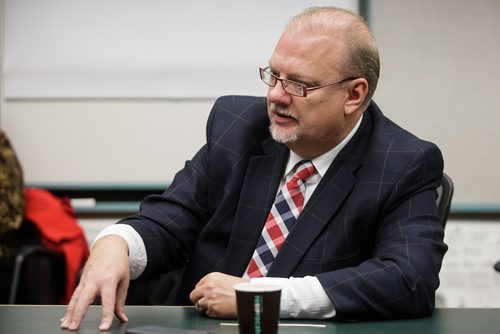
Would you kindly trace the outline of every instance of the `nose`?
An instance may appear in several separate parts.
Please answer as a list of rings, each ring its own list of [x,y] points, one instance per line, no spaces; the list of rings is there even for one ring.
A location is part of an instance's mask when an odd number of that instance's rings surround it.
[[[273,87],[269,87],[267,96],[269,101],[273,103],[287,105],[291,104],[292,96],[284,90],[281,82],[277,82],[275,86]]]

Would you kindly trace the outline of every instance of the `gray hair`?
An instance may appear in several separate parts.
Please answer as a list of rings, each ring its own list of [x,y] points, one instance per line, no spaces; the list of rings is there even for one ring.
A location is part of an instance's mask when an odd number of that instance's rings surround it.
[[[373,37],[365,20],[361,17],[347,10],[334,7],[312,7],[305,10],[297,16],[291,18],[285,29],[289,31],[296,30],[303,30],[313,32],[321,31],[330,33],[332,37],[342,39],[345,49],[345,59],[343,59],[341,66],[342,75],[346,77],[350,76],[361,77],[365,78],[368,83],[368,92],[363,104],[363,108],[367,107],[376,89],[380,71],[380,63],[378,50]]]

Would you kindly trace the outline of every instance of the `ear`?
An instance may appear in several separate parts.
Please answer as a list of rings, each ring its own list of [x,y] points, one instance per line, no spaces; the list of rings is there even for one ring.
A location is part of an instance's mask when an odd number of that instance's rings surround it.
[[[368,92],[368,83],[366,79],[362,78],[358,78],[351,81],[348,85],[347,89],[348,95],[345,102],[345,114],[351,114],[358,110],[362,105]]]

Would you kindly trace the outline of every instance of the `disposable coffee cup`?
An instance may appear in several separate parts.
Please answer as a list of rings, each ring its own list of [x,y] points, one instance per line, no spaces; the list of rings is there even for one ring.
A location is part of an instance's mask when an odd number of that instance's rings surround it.
[[[236,291],[239,331],[240,334],[276,334],[278,331],[278,324],[280,312],[281,287],[269,284],[247,283],[239,283],[234,286]]]

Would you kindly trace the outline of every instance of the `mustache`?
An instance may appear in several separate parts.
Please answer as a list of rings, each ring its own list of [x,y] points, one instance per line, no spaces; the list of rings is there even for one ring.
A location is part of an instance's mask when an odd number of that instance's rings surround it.
[[[278,114],[282,116],[290,117],[296,119],[298,119],[297,118],[296,114],[290,111],[286,106],[278,104],[272,103],[269,108],[271,112]]]

